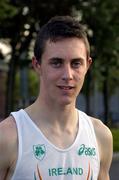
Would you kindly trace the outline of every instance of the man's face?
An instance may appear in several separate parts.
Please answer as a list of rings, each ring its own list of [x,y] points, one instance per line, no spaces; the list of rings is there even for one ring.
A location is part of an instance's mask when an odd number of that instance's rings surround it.
[[[81,39],[75,38],[68,38],[55,42],[47,41],[46,46],[44,52],[42,56],[40,68],[40,94],[44,99],[47,103],[65,105],[71,104],[75,105],[76,98],[80,91],[82,87],[86,73],[91,63],[90,57],[87,61],[87,57],[86,48],[84,43]]]

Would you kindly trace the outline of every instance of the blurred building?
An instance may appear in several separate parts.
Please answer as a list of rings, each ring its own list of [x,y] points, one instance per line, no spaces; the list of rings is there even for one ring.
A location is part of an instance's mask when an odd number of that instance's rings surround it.
[[[104,120],[104,111],[103,94],[101,92],[97,92],[95,97],[94,95],[90,96],[90,104],[89,102],[90,110],[90,114],[95,117],[101,119],[103,122]],[[117,89],[114,95],[111,96],[109,100],[109,113],[110,121],[111,121],[110,123],[115,126],[119,126],[119,89]],[[84,95],[82,94],[80,94],[77,99],[77,107],[85,112],[86,112],[86,99]]]

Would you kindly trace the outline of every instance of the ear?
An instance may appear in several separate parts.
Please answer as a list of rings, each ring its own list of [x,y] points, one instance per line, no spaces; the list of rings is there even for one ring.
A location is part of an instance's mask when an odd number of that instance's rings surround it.
[[[32,65],[34,69],[36,72],[37,73],[39,74],[41,70],[41,66],[35,56],[32,58]]]
[[[92,58],[90,56],[87,61],[87,71],[89,69],[92,63]]]

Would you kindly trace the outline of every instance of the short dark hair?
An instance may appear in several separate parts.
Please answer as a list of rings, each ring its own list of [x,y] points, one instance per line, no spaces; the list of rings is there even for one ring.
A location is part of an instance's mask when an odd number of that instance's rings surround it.
[[[83,25],[80,24],[77,20],[70,16],[56,16],[52,18],[43,26],[41,28],[36,39],[34,50],[34,54],[39,63],[41,63],[41,58],[43,53],[45,49],[46,42],[49,40],[53,42],[59,41],[60,40],[64,38],[69,38],[76,37],[83,40],[85,44],[87,52],[87,59],[90,55],[90,46],[88,40],[87,35],[84,29]]]

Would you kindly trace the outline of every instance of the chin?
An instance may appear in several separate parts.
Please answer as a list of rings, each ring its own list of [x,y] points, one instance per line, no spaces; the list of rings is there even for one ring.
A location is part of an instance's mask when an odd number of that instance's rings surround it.
[[[59,104],[63,106],[74,104],[74,100],[73,102],[72,99],[68,98],[70,99],[64,99],[62,100],[61,98]]]

